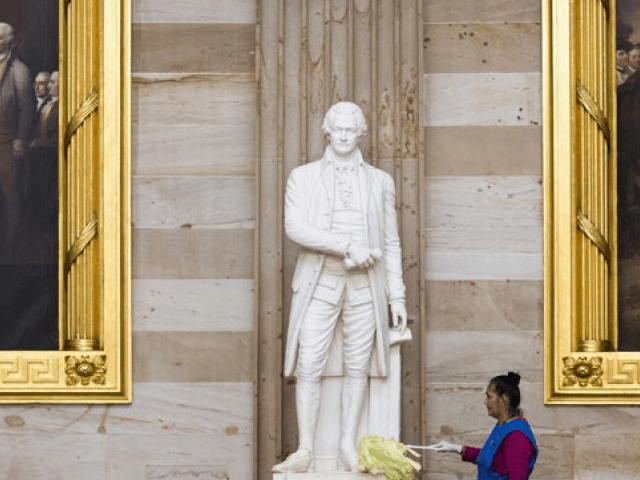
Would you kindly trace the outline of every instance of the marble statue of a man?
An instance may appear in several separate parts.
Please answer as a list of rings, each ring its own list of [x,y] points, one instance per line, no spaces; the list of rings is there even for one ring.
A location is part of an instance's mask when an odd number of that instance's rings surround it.
[[[406,328],[405,287],[402,279],[401,250],[396,218],[394,181],[389,174],[364,162],[358,146],[359,139],[366,131],[366,122],[361,109],[354,103],[340,102],[333,105],[326,114],[322,127],[330,142],[321,160],[294,168],[287,182],[285,204],[285,228],[287,236],[301,247],[292,283],[293,293],[284,368],[286,376],[296,375],[296,396],[299,442],[298,450],[281,463],[273,466],[273,472],[305,472],[314,468],[314,444],[319,408],[320,380],[327,362],[336,324],[342,330],[343,340],[342,354],[343,374],[339,463],[346,471],[358,471],[357,430],[366,399],[371,365],[384,377],[389,371],[389,310],[392,327],[402,334]]]

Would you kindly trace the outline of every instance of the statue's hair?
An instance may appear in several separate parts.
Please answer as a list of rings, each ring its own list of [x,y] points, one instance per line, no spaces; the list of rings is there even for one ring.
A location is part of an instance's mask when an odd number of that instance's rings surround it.
[[[330,107],[326,114],[322,125],[322,129],[325,134],[328,134],[332,125],[334,117],[339,114],[346,115],[351,115],[355,118],[356,126],[359,136],[363,135],[367,130],[367,127],[365,118],[361,108],[356,103],[343,101],[336,103]]]
[[[15,47],[15,41],[14,30],[12,26],[8,23],[0,22],[0,34],[2,34],[8,47],[9,51],[13,51]]]

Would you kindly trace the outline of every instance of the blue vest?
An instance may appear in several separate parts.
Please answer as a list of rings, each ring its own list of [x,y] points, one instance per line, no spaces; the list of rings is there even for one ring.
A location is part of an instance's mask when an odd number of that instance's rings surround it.
[[[477,459],[478,476],[478,480],[508,480],[507,476],[500,475],[490,468],[494,458],[501,444],[508,435],[515,431],[519,431],[523,433],[533,446],[535,451],[529,462],[527,474],[528,479],[531,474],[538,455],[538,448],[531,430],[527,422],[521,419],[515,419],[504,424],[495,426],[481,450]]]

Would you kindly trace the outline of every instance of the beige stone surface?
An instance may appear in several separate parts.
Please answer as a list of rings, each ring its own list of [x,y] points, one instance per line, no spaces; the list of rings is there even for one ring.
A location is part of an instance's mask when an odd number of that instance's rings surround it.
[[[35,479],[58,480],[103,480],[107,478],[108,437],[104,435],[70,435],[63,431],[52,435],[33,436],[23,435],[14,435],[6,436],[0,447],[0,454],[4,460],[0,477],[4,480],[22,480]]]
[[[541,124],[542,115],[541,100],[541,77],[539,73],[439,73],[424,75],[424,86],[422,126],[518,125],[523,126]]]
[[[250,73],[254,72],[255,56],[255,28],[254,24],[170,23],[134,23],[132,27],[132,73],[151,72]]]
[[[137,175],[252,175],[254,171],[253,142],[253,122],[251,118],[247,118],[244,123],[235,125],[172,125],[134,126],[132,130],[132,174]],[[241,142],[229,142],[229,138],[241,138]]]
[[[132,245],[132,278],[177,279],[247,279],[252,278],[253,264],[253,229],[239,229],[193,228],[187,224],[178,229],[134,229]]]
[[[609,434],[603,434],[595,436],[589,435],[576,435],[575,440],[575,480],[637,480],[640,470],[640,461],[637,456],[640,449],[640,437],[637,433],[633,435],[622,435],[612,430]]]
[[[424,63],[425,73],[502,72],[539,72],[541,68],[540,23],[505,23],[474,23],[424,24]]]
[[[543,282],[537,281],[429,281],[426,286],[427,331],[540,331],[543,327]]]
[[[541,2],[537,0],[459,0],[455,2],[448,0],[424,0],[423,6],[424,10],[424,17],[426,21],[436,23],[460,23],[489,22],[520,22],[525,21],[532,22],[541,21]]]
[[[133,0],[132,5],[133,22],[191,22],[214,23],[254,23],[256,19],[256,7],[255,0],[182,0],[178,2],[171,0]]]
[[[432,331],[426,336],[426,351],[427,377],[429,382],[459,384],[480,382],[480,385],[486,385],[489,379],[496,375],[510,370],[518,372],[529,381],[541,382],[543,373],[542,353],[543,341],[542,331],[486,331],[482,332],[474,331]]]
[[[253,334],[249,332],[134,332],[133,341],[136,346],[133,353],[134,382],[253,382],[254,361],[253,348]]]
[[[201,435],[154,436],[137,435],[114,435],[108,437],[106,461],[108,480],[129,480],[152,479],[160,466],[173,467],[178,471],[193,472],[193,466],[203,470],[209,474],[213,471],[219,472],[224,465],[227,476],[222,477],[231,480],[244,480],[252,478],[252,463],[253,441],[252,436],[240,435],[222,437]]]
[[[482,176],[495,175],[542,176],[542,130],[540,126],[466,126],[456,127],[448,126],[440,127],[434,126],[424,128],[425,158],[425,173],[429,176],[454,176],[475,175]]]
[[[221,464],[199,465],[146,465],[145,480],[162,480],[166,479],[189,480],[217,480],[229,478],[228,468],[226,464],[220,463]]]
[[[249,177],[191,176],[142,176],[135,176],[132,181],[132,220],[134,228],[179,228],[183,225],[190,225],[195,228],[204,226],[222,228],[253,228],[254,179]]]
[[[425,186],[426,190],[424,212],[425,232],[428,248],[432,249],[462,252],[538,253],[542,251],[542,186],[540,177],[518,176],[505,177],[491,176],[458,176],[454,177],[428,177]]]
[[[449,280],[543,280],[543,259],[542,252],[537,253],[497,252],[461,252],[427,247],[426,256],[425,274],[428,280],[444,281]]]
[[[246,74],[152,73],[147,74],[135,74],[132,78],[132,125],[174,125],[178,124],[197,125],[247,125],[256,113],[254,79],[252,74]]]
[[[142,279],[133,280],[132,290],[133,302],[132,306],[133,330],[138,331],[253,331],[253,279],[240,280]]]

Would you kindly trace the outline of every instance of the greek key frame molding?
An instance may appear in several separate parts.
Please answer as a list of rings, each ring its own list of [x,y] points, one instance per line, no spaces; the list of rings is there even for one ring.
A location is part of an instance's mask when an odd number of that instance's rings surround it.
[[[603,3],[599,0],[543,0],[544,222],[544,319],[545,341],[544,362],[545,404],[640,404],[640,352],[617,352],[618,337],[617,244],[617,152],[616,146],[615,0]]]
[[[83,2],[59,0],[59,60],[60,83],[58,152],[59,174],[59,303],[59,348],[55,351],[0,351],[0,403],[130,403],[132,398],[131,322],[130,104],[131,0],[90,0]]]

